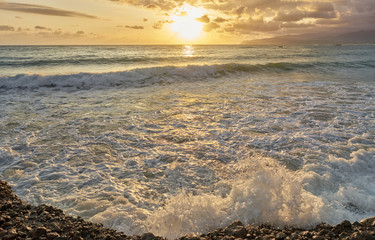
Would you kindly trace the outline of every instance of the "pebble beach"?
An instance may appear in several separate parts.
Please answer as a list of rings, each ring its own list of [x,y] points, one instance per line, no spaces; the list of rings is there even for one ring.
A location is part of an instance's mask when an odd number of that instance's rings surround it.
[[[98,239],[114,240],[119,239],[146,240],[166,240],[166,238],[156,236],[152,233],[145,233],[142,235],[134,235],[130,236],[103,226],[102,224],[94,223],[84,220],[80,217],[76,217],[68,216],[61,210],[52,206],[43,205],[35,206],[26,203],[16,196],[10,186],[4,181],[0,180],[0,239],[6,240],[17,239],[46,239],[65,240],[69,239],[78,240],[85,239],[89,240]],[[334,226],[322,223],[311,229],[303,229],[290,227],[276,228],[266,224],[258,226],[251,225],[245,226],[239,221],[235,221],[224,228],[219,228],[215,230],[198,236],[193,234],[184,236],[179,238],[180,240],[237,239],[254,239],[258,240],[269,239],[281,240],[294,239],[314,239],[318,240],[329,239],[339,239],[368,240],[375,239],[375,216],[361,221],[352,223],[346,220]]]

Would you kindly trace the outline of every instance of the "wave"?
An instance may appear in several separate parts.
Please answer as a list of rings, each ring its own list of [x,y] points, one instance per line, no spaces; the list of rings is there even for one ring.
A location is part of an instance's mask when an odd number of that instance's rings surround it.
[[[372,173],[375,166],[373,162],[374,151],[359,150],[352,153],[350,159],[337,158],[332,156],[325,162],[319,162],[307,164],[301,169],[295,172],[287,169],[273,159],[257,156],[247,159],[239,160],[227,169],[234,169],[230,179],[221,181],[215,184],[215,191],[210,193],[194,193],[183,192],[168,199],[165,205],[152,211],[143,223],[144,232],[150,231],[158,235],[173,239],[192,233],[200,234],[217,228],[226,226],[235,220],[239,220],[246,224],[268,224],[282,228],[286,226],[292,227],[311,228],[320,223],[336,224],[344,219],[348,219],[353,222],[371,216],[375,209],[373,191],[374,187]],[[129,222],[128,215],[110,208],[89,219],[96,222],[101,222],[120,231],[129,232]]]
[[[0,57],[0,66],[5,67],[35,67],[58,66],[81,65],[83,66],[92,65],[103,65],[118,64],[141,63],[150,63],[163,61],[174,62],[182,60],[180,57],[143,57],[145,56],[135,57],[124,56],[120,57],[106,57],[86,56],[83,57],[76,57],[74,58],[70,57],[66,58],[44,59],[40,59],[36,60],[30,57],[25,57],[9,58],[11,57],[3,58]],[[190,58],[189,60],[196,60],[200,58],[199,56],[195,56]]]
[[[333,71],[341,69],[356,68],[356,69],[367,68],[375,68],[375,62],[364,61],[362,62],[306,62],[296,63],[282,62],[262,64],[233,64],[196,65],[178,66],[168,66],[160,67],[140,68],[126,71],[102,73],[83,73],[64,75],[49,75],[45,76],[36,74],[32,75],[24,74],[19,74],[15,76],[0,77],[0,89],[17,89],[56,88],[70,88],[83,89],[117,87],[141,87],[155,84],[189,80],[191,81],[218,78],[226,76],[241,74],[252,74],[265,73],[269,74],[295,71],[315,73],[325,71]]]

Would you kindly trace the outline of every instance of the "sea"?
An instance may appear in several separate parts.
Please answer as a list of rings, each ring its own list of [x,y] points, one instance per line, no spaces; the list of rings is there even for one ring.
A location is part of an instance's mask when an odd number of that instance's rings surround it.
[[[356,221],[375,215],[375,44],[359,45],[256,46],[240,45],[100,46],[0,46],[0,178],[8,182],[20,198],[31,204],[48,204],[62,209],[69,215],[78,216],[131,235],[149,232],[172,239],[187,234],[200,234],[227,225],[235,220],[254,225],[268,224],[281,228],[285,226],[311,228],[320,223],[337,224],[344,220]]]

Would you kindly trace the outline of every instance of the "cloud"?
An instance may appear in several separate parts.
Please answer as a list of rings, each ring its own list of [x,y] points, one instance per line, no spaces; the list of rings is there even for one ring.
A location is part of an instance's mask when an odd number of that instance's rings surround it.
[[[182,5],[185,1],[183,0],[178,0],[174,1],[168,0],[109,0],[109,1],[121,3],[125,3],[137,6],[140,6],[151,9],[170,10]]]
[[[289,22],[294,22],[299,21],[305,18],[306,17],[306,13],[296,9],[291,10],[293,11],[287,12],[279,12],[275,19],[274,20],[278,21]]]
[[[17,32],[23,32],[32,31],[28,28],[25,28],[19,27],[17,28]]]
[[[311,24],[300,23],[289,22],[285,22],[287,23],[282,23],[281,28],[287,28],[285,29],[292,28],[302,28],[306,29],[310,27],[312,27],[315,25]]]
[[[126,28],[140,30],[144,29],[144,28],[143,26],[133,25],[118,25],[115,27],[122,28]]]
[[[194,19],[200,22],[207,23],[211,22],[210,21],[210,19],[207,15],[203,15],[202,17]]]
[[[208,32],[209,32],[216,29],[220,28],[220,27],[217,23],[213,22],[210,22],[212,23],[205,24],[203,28],[203,31]]]
[[[318,19],[327,18],[325,19],[332,18],[336,18],[337,15],[333,6],[332,3],[327,3],[321,2],[323,3],[318,3],[314,4],[311,8],[311,10],[306,12],[307,17],[312,18]]]
[[[164,21],[157,21],[159,22],[155,22],[152,27],[155,29],[159,30],[163,28],[164,24]]]
[[[33,28],[36,30],[44,30],[51,31],[51,29],[43,26],[38,26],[38,25]]]
[[[135,25],[131,26],[127,25],[124,27],[127,28],[139,30],[144,29],[144,27],[142,26]]]
[[[276,22],[267,22],[263,20],[265,19],[254,19],[250,18],[246,20],[246,21],[233,24],[231,27],[227,27],[225,30],[228,32],[236,32],[245,34],[249,34],[254,31],[259,32],[269,32],[276,31],[281,29],[280,23]]]
[[[213,20],[213,21],[217,23],[221,23],[224,22],[229,21],[229,20],[219,17],[217,17],[217,18]]]
[[[324,3],[325,4],[320,3],[317,5],[313,5],[311,8],[307,7],[307,8],[303,10],[293,9],[289,11],[279,11],[276,16],[273,20],[277,21],[288,22],[296,22],[302,20],[306,18],[321,19],[325,19],[336,18],[336,13],[333,8],[332,4]]]
[[[76,31],[75,33],[71,32],[67,32],[62,30],[63,29],[55,29],[57,30],[46,31],[42,31],[35,34],[36,35],[41,37],[53,39],[55,38],[64,39],[68,39],[79,38],[83,36],[87,36],[85,32],[81,30]],[[91,35],[90,33],[89,35]]]
[[[265,32],[278,34],[290,31],[294,33],[298,31],[302,33],[313,29],[317,31],[329,31],[334,28],[349,29],[374,29],[375,15],[375,0],[259,0],[251,0],[246,1],[240,0],[105,0],[109,1],[133,5],[152,9],[160,14],[168,15],[175,11],[186,3],[195,7],[201,7],[207,10],[207,14],[195,19],[201,22],[205,23],[204,30],[208,32],[214,30],[247,35],[254,35]],[[164,27],[165,21],[159,21],[154,24],[152,28],[159,29]]]
[[[12,26],[6,25],[0,25],[0,31],[13,31],[16,29]]]
[[[47,6],[30,4],[16,3],[0,2],[0,10],[28,13],[36,14],[53,16],[68,17],[76,17],[94,19],[98,19],[98,17],[91,15],[83,13],[78,12],[59,9]]]
[[[155,29],[159,30],[163,28],[165,24],[169,24],[174,22],[173,21],[167,20],[160,20],[162,21],[158,21],[154,23],[152,27]]]
[[[232,13],[237,15],[241,15],[245,13],[247,9],[245,6],[240,6],[236,8],[231,11]]]

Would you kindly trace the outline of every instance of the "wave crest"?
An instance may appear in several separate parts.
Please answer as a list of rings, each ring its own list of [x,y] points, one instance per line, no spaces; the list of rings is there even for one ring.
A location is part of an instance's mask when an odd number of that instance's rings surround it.
[[[375,66],[375,63],[336,63],[338,62],[326,63],[322,62],[314,63],[309,62],[302,63],[276,62],[278,63],[256,64],[235,64],[195,65],[189,65],[180,67],[172,66],[142,68],[119,72],[97,73],[83,73],[64,75],[50,75],[44,76],[35,74],[33,75],[21,74],[9,77],[0,77],[0,88],[5,89],[17,89],[56,88],[73,88],[81,90],[96,88],[121,87],[141,87],[161,83],[163,84],[181,81],[200,81],[208,79],[219,78],[224,76],[243,75],[266,73],[268,74],[295,71],[320,71],[324,68],[351,67],[357,68],[366,67],[372,64]]]

